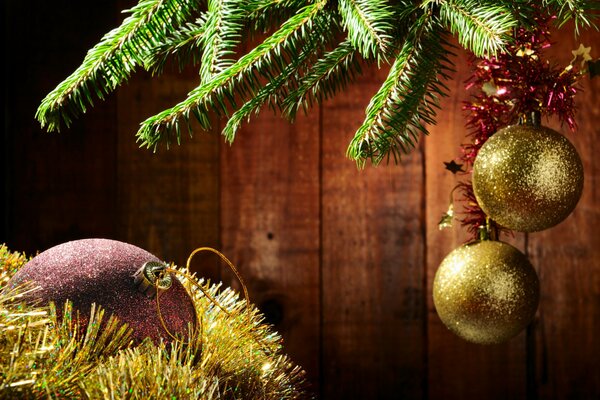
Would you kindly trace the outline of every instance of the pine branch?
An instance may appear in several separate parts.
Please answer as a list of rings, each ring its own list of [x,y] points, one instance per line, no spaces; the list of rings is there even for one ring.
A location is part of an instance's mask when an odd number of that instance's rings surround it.
[[[344,27],[347,30],[349,39],[353,45],[365,58],[376,57],[384,59],[389,49],[392,38],[391,33],[393,29],[393,13],[391,8],[386,0],[339,0],[338,5],[338,9],[343,21]]]
[[[37,110],[36,117],[40,123],[50,131],[59,130],[62,123],[69,127],[74,117],[86,112],[87,106],[93,106],[93,95],[102,100],[122,82],[128,79],[135,67],[143,64],[149,50],[190,15],[197,5],[196,0],[143,0],[130,11],[131,15],[125,19],[121,25],[104,36],[100,42],[89,51],[80,67],[46,96]]]
[[[442,23],[446,25],[453,34],[457,35],[461,45],[470,50],[478,57],[489,55],[494,55],[503,50],[512,30],[518,23],[517,19],[513,17],[511,9],[496,1],[464,0],[447,0],[439,3],[439,15]]]
[[[309,37],[314,26],[314,20],[325,4],[323,0],[305,6],[296,15],[285,22],[279,30],[267,38],[247,54],[243,56],[232,66],[216,75],[211,80],[191,91],[184,101],[144,121],[136,136],[143,146],[155,148],[161,140],[166,140],[169,145],[171,136],[175,133],[178,143],[181,137],[180,119],[187,121],[189,130],[189,117],[191,113],[195,115],[203,129],[208,130],[211,126],[209,118],[210,113],[214,111],[218,115],[229,115],[228,107],[235,107],[234,96],[237,94],[246,98],[255,95],[260,89],[259,76],[268,79],[283,71],[289,60],[297,56],[301,43]]]
[[[348,156],[362,166],[367,158],[376,164],[391,154],[397,160],[402,153],[407,153],[415,144],[419,132],[427,133],[424,123],[435,123],[435,112],[434,107],[438,107],[438,96],[445,96],[447,89],[438,77],[447,78],[448,65],[452,63],[447,59],[448,51],[443,47],[448,45],[443,39],[443,29],[428,12],[416,20],[403,46],[399,51],[386,79],[367,107],[365,120],[356,133],[348,149]]]
[[[278,76],[271,79],[253,98],[248,101],[230,117],[224,128],[222,133],[230,143],[233,141],[236,133],[244,120],[249,120],[252,114],[258,114],[260,110],[265,104],[269,104],[273,109],[278,109],[283,112],[284,106],[284,99],[289,96],[289,90],[297,90],[303,69],[308,67],[308,62],[321,52],[324,44],[330,40],[333,35],[332,25],[329,18],[318,15],[314,25],[315,29],[304,45],[299,55],[291,60],[291,61]]]
[[[181,124],[185,121],[191,134],[190,115],[194,114],[203,129],[210,129],[210,115],[227,116],[233,113],[222,134],[231,142],[242,122],[266,105],[276,108],[292,120],[301,106],[305,109],[340,90],[360,71],[358,55],[368,60],[386,61],[390,56],[394,61],[390,73],[367,107],[366,116],[349,147],[348,155],[362,164],[367,157],[375,164],[391,154],[395,159],[414,146],[418,134],[427,132],[424,123],[433,123],[438,99],[446,90],[440,79],[447,78],[449,45],[441,38],[445,28],[457,35],[459,42],[479,56],[499,53],[510,40],[508,33],[519,23],[534,26],[541,13],[556,14],[558,26],[573,18],[576,28],[594,25],[600,6],[599,0],[542,0],[541,5],[530,0],[396,0],[338,0],[329,4],[327,0],[208,0],[208,11],[200,16],[200,0],[141,0],[120,26],[107,34],[89,51],[80,67],[45,98],[35,116],[47,130],[58,130],[63,124],[67,126],[98,99],[102,99],[130,76],[133,70],[140,66],[159,74],[169,57],[174,57],[180,68],[189,62],[200,63],[201,85],[190,92],[185,100],[143,122],[137,134],[142,146],[156,148],[162,140],[168,145],[174,136],[179,143],[181,136]],[[266,40],[236,61],[232,58],[245,29],[248,34],[256,30],[268,32]],[[337,47],[323,55],[328,38],[343,27],[345,37]],[[244,102],[239,110],[236,101]]]
[[[325,54],[324,57],[317,61],[303,78],[299,87],[293,91],[285,98],[283,106],[286,114],[290,119],[294,119],[299,108],[303,107],[306,112],[308,107],[312,107],[314,101],[320,102],[324,99],[331,97],[337,92],[345,87],[357,75],[361,74],[360,64],[357,57],[357,52],[349,39],[346,39],[333,50]]]
[[[254,30],[261,32],[266,32],[270,30],[275,26],[279,26],[285,21],[291,18],[300,9],[307,5],[307,0],[247,0],[243,6]]]
[[[180,71],[187,65],[191,63],[195,65],[200,62],[201,57],[204,46],[204,38],[206,26],[206,15],[204,14],[194,22],[190,22],[180,27],[179,30],[173,32],[162,40],[157,46],[151,49],[145,62],[145,69],[153,72],[153,74],[160,74],[169,57],[173,56],[179,67]]]
[[[600,16],[600,2],[597,0],[543,0],[544,6],[549,7],[557,16],[557,25],[560,27],[570,20],[574,19],[576,33],[579,33],[579,29],[582,27],[592,27],[598,30],[598,28],[594,20]]]
[[[201,82],[207,82],[211,77],[224,70],[233,64],[234,60],[228,57],[235,54],[235,50],[240,41],[245,12],[242,6],[242,0],[208,0],[208,18],[205,26],[203,38],[204,40],[204,51],[202,56],[200,72]]]

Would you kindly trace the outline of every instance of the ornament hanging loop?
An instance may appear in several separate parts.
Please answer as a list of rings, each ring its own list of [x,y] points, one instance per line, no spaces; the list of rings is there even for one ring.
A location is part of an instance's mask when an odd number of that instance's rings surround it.
[[[179,275],[183,277],[192,285],[196,287],[215,305],[223,311],[226,315],[231,316],[231,313],[225,308],[204,288],[189,274],[191,261],[196,254],[202,251],[206,251],[211,252],[217,255],[227,264],[238,280],[242,288],[247,305],[248,312],[247,313],[248,324],[251,325],[251,318],[252,316],[248,291],[241,275],[237,269],[229,259],[217,250],[209,247],[201,247],[194,250],[187,259],[186,266],[186,272],[170,267],[163,263],[153,261],[145,263],[134,275],[134,281],[137,286],[139,291],[146,294],[150,298],[155,297],[156,301],[156,308],[162,327],[173,340],[178,341],[185,345],[191,343],[183,341],[174,335],[167,326],[161,311],[160,300],[161,292],[171,287],[173,279],[171,273]],[[202,323],[202,318],[196,309],[196,332],[194,336],[202,335],[203,328]],[[188,291],[188,296],[192,297]]]
[[[186,265],[186,270],[190,272],[190,266],[192,258],[198,253],[203,251],[207,251],[217,255],[221,260],[225,262],[236,277],[240,284],[245,298],[248,309],[248,323],[251,324],[251,316],[250,301],[248,292],[247,287],[241,275],[237,269],[233,264],[227,257],[217,250],[213,248],[209,247],[201,247],[194,250],[190,255],[187,260]],[[209,299],[226,313],[229,314],[227,310],[226,310],[214,299],[200,286],[199,287],[203,292]]]

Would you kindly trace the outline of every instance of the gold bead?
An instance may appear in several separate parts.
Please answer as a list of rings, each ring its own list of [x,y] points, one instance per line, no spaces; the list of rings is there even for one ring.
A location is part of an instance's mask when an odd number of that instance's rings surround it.
[[[561,222],[572,212],[581,196],[583,188],[583,168],[581,160],[574,146],[562,135],[547,127],[528,125],[514,125],[501,130],[489,138],[479,151],[473,167],[473,187],[476,198],[482,210],[493,220],[503,226],[516,231],[531,232],[547,229]]]
[[[492,344],[504,342],[515,336],[528,325],[535,313],[539,300],[539,283],[537,274],[525,255],[511,245],[497,241],[480,241],[464,245],[452,251],[442,262],[435,275],[433,286],[433,298],[436,310],[443,323],[452,331],[465,340],[480,344]]]

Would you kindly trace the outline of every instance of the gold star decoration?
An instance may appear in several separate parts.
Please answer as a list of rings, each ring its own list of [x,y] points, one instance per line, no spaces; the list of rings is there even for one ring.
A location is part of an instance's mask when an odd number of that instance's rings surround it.
[[[529,47],[523,47],[517,51],[516,55],[519,57],[531,56],[533,58],[537,58],[537,55],[536,55],[534,50]]]
[[[451,203],[446,213],[442,215],[442,216],[439,222],[438,221],[438,226],[440,230],[447,228],[452,227],[453,221],[454,212],[453,208],[453,204]]]
[[[482,91],[488,96],[496,96],[498,92],[498,88],[495,83],[493,79],[488,80],[490,81],[485,82],[482,86]]]
[[[580,57],[581,59],[581,63],[580,65],[582,69],[585,65],[585,63],[592,60],[592,57],[590,56],[591,50],[591,45],[590,47],[586,47],[582,44],[580,44],[578,49],[572,51],[573,57],[573,58],[570,63],[571,64],[573,65]]]

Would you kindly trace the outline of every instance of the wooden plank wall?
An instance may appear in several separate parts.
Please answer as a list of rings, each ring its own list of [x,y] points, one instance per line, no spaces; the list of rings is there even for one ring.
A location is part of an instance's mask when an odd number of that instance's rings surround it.
[[[140,148],[133,135],[137,130],[141,121],[179,101],[197,83],[197,73],[187,70],[180,74],[169,72],[157,79],[145,73],[141,73],[118,92],[117,99],[117,118],[119,122],[114,128],[117,132],[117,195],[118,199],[115,229],[120,239],[147,249],[162,258],[184,265],[188,254],[200,245],[219,247],[219,143],[217,135],[203,134],[196,135],[193,141],[183,137],[184,146],[173,146],[169,151],[163,146],[155,152]],[[214,280],[220,277],[217,260],[205,260],[202,270],[203,276]]]
[[[364,107],[368,104],[369,94],[375,93],[386,73],[373,70],[355,85],[351,86],[346,94],[325,103],[322,109],[322,159],[322,316],[323,356],[322,362],[323,398],[420,398],[423,392],[425,335],[424,312],[424,272],[423,268],[424,248],[423,169],[422,148],[417,149],[402,165],[360,170],[345,157],[346,148],[354,132],[364,117]]]
[[[240,270],[248,285],[252,301],[265,311],[268,322],[275,325],[289,344],[287,348],[297,362],[306,366],[311,381],[316,382],[319,376],[320,330],[320,287],[319,218],[320,214],[319,191],[319,140],[313,140],[319,133],[319,114],[299,118],[295,125],[290,125],[266,111],[261,116],[239,131],[234,146],[221,145],[221,241],[224,252]],[[224,278],[232,287],[240,287],[228,271],[224,271]]]
[[[509,240],[529,255],[541,278],[542,299],[535,321],[526,331],[505,345],[484,347],[469,344],[450,334],[437,317],[431,298],[431,285],[435,270],[445,255],[464,241],[465,234],[459,229],[440,231],[436,228],[457,178],[444,170],[442,162],[454,158],[466,136],[460,102],[466,98],[462,83],[469,74],[465,54],[458,55],[451,96],[444,100],[436,127],[401,164],[359,170],[345,156],[346,146],[364,115],[364,108],[386,73],[371,69],[344,94],[324,103],[292,126],[266,111],[241,130],[233,146],[225,145],[219,135],[199,133],[179,147],[154,154],[137,148],[134,136],[139,121],[182,98],[199,80],[193,69],[156,79],[140,72],[105,103],[100,103],[69,130],[56,135],[43,134],[32,118],[40,98],[78,65],[87,49],[120,20],[117,11],[134,3],[128,0],[118,0],[93,7],[62,2],[3,3],[6,25],[3,40],[11,55],[3,81],[5,119],[2,173],[4,187],[2,237],[12,248],[32,252],[71,239],[93,236],[111,237],[138,245],[181,265],[194,248],[203,244],[220,248],[239,268],[249,286],[251,297],[283,336],[286,352],[306,369],[315,392],[324,399],[600,399],[600,282],[600,245],[595,229],[600,225],[600,164],[597,157],[600,134],[600,78],[583,80],[584,90],[578,98],[580,132],[569,136],[582,156],[586,176],[584,194],[574,214],[554,229],[530,235],[519,235]],[[209,256],[195,260],[194,266],[201,274],[237,287],[237,282]],[[561,33],[552,54],[565,63],[580,41]],[[600,33],[587,31],[580,40],[587,45],[600,43]],[[40,37],[47,38],[47,46],[28,48]],[[600,58],[600,51],[594,47],[592,55]],[[28,31],[18,29],[27,22]]]
[[[600,220],[600,162],[598,158],[600,135],[600,78],[585,78],[582,83],[582,90],[577,97],[579,131],[568,136],[578,150],[583,162],[585,176],[583,196],[573,214],[564,222],[553,229],[529,235],[526,249],[532,262],[536,266],[541,282],[541,301],[536,321],[529,333],[530,367],[531,371],[529,397],[542,399],[591,398],[600,398],[600,364],[597,359],[600,354],[600,343],[597,339],[600,329],[600,240],[594,231]],[[572,58],[571,50],[577,48],[580,42],[592,47],[592,54],[595,59],[600,58],[600,33],[587,30],[578,41],[569,36],[556,36],[556,40],[563,39],[552,48],[552,54],[564,64]],[[554,129],[560,129],[559,124],[553,124]]]
[[[115,23],[117,17],[115,8],[95,9],[85,4],[74,4],[67,0],[53,2],[35,1],[31,3],[12,1],[2,2],[3,15],[3,41],[5,52],[4,67],[7,73],[2,78],[4,105],[3,141],[0,145],[3,171],[2,175],[5,203],[3,209],[2,240],[29,253],[84,235],[113,236],[116,207],[116,150],[115,146],[117,121],[115,97],[90,111],[86,117],[75,122],[70,130],[57,134],[43,134],[34,118],[35,112],[42,98],[80,62],[87,49],[94,44],[107,28]]]

